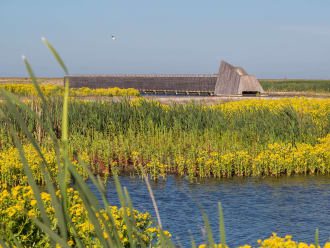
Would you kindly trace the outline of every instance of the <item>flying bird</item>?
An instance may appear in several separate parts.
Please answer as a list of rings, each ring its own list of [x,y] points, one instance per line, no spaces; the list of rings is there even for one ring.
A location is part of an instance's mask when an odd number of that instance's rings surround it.
[[[113,34],[112,36],[112,40],[116,40],[116,38]]]

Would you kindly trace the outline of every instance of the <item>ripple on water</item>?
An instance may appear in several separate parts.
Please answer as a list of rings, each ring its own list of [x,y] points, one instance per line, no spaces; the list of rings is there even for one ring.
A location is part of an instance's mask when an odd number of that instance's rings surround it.
[[[211,179],[192,184],[187,180],[169,175],[166,181],[151,184],[157,203],[164,228],[170,231],[177,240],[185,247],[189,247],[191,243],[190,238],[190,232],[194,237],[195,241],[200,244],[203,240],[201,229],[204,225],[202,216],[199,207],[194,201],[198,201],[208,215],[215,238],[219,240],[218,227],[218,215],[217,202],[222,202],[225,222],[227,243],[232,247],[245,244],[256,245],[256,240],[267,238],[274,232],[283,236],[287,234],[292,235],[294,240],[308,242],[313,242],[315,229],[319,228],[320,241],[325,242],[330,239],[330,176],[302,176],[271,178],[239,178],[216,180]],[[134,207],[139,210],[147,210],[155,217],[153,206],[146,185],[138,178],[120,177],[121,184],[127,188],[130,194]],[[119,205],[114,185],[111,180],[107,185],[107,196],[111,205]],[[97,190],[91,185],[94,192]]]

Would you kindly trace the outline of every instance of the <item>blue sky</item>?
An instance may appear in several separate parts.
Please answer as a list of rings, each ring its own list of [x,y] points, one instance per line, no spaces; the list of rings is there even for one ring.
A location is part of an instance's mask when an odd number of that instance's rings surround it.
[[[244,67],[247,72],[261,78],[330,78],[330,0],[237,0],[233,1],[213,0],[208,1],[178,0],[157,1],[157,0],[122,1],[90,0],[58,0],[54,1],[38,0],[0,0],[0,76],[27,76],[21,56],[27,56],[37,76],[64,76],[62,72],[52,56],[40,39],[43,35],[52,43],[62,56],[71,74],[130,73],[216,73],[221,60]],[[112,34],[116,36],[116,41],[111,39]]]

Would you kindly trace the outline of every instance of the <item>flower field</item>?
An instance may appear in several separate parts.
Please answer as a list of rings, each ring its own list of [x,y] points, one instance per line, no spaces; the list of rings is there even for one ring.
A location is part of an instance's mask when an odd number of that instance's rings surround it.
[[[2,184],[0,196],[0,222],[7,225],[0,227],[0,237],[6,237],[9,243],[14,244],[14,239],[18,240],[24,247],[49,247],[49,237],[44,233],[33,223],[29,217],[40,218],[40,212],[37,206],[37,202],[30,186],[16,186],[11,188],[6,184]],[[72,219],[73,225],[82,242],[85,247],[102,247],[98,239],[96,239],[95,228],[90,219],[78,192],[72,188],[68,188],[67,193],[69,201],[69,213]],[[148,212],[143,213],[133,210],[133,215],[138,228],[136,233],[134,234],[139,246],[151,244],[155,240],[159,234],[159,229],[153,224],[151,216]],[[119,237],[124,247],[129,246],[127,228],[124,221],[124,217],[123,208],[118,208],[115,206],[110,206],[110,212],[119,233]],[[50,218],[51,223],[51,227],[54,231],[59,227],[55,215],[55,210],[51,203],[51,197],[49,193],[41,192],[41,198],[45,205],[46,212]],[[110,216],[105,210],[101,210],[97,215],[100,219],[102,215],[104,219],[108,220]],[[69,230],[70,235],[68,243],[69,246],[75,246],[73,239],[73,230]],[[56,195],[60,196],[59,191]],[[132,213],[128,212],[129,216]]]
[[[116,96],[138,96],[140,95],[139,91],[131,88],[127,89],[114,88],[102,89],[92,89],[84,87],[82,88],[75,88],[77,89],[71,88],[70,91],[70,95],[75,97],[92,96],[111,96],[109,97]],[[2,88],[10,92],[20,96],[32,97],[36,97],[38,95],[37,91],[32,84],[18,84],[15,83],[11,84],[0,84],[0,88]],[[42,93],[46,96],[59,96],[63,95],[64,90],[64,86],[52,85],[42,85],[40,86]]]

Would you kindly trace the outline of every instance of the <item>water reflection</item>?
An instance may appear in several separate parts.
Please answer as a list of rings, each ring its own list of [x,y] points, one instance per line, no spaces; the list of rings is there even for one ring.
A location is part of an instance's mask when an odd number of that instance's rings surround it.
[[[197,243],[203,242],[201,229],[204,225],[199,207],[193,201],[198,200],[208,215],[216,238],[219,239],[218,230],[217,201],[221,202],[223,206],[228,244],[233,247],[248,243],[256,246],[256,240],[265,238],[270,236],[273,231],[281,235],[290,234],[296,240],[308,242],[313,242],[315,229],[320,228],[320,240],[324,242],[330,238],[330,176],[305,176],[254,178],[239,178],[216,180],[204,180],[192,183],[185,179],[173,176],[169,176],[167,180],[151,183],[158,205],[164,227],[177,237],[184,247],[190,247],[190,232]],[[147,188],[140,178],[120,177],[120,183],[127,188],[136,209],[150,211],[154,217],[154,212]],[[107,196],[111,204],[119,205],[113,181],[110,181],[107,186]]]

